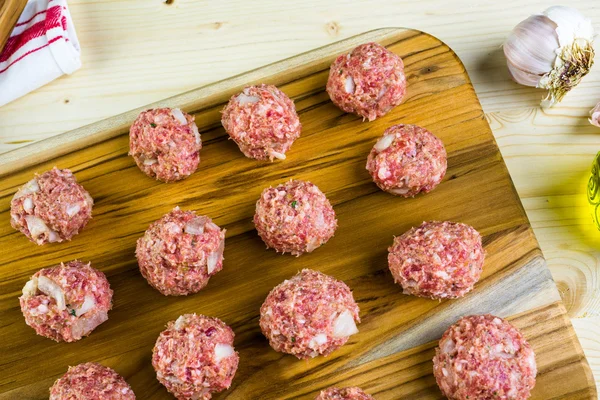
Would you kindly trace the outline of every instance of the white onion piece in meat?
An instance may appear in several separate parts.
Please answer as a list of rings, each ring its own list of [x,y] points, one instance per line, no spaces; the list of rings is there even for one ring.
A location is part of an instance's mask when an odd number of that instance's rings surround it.
[[[455,345],[454,341],[450,339],[446,339],[443,343],[440,344],[440,348],[443,353],[451,353],[455,351]]]
[[[93,330],[99,325],[107,320],[108,318],[107,312],[98,312],[91,314],[91,317],[85,317],[76,319],[74,324],[72,326],[71,331],[73,338],[79,338],[88,334]]]
[[[38,278],[34,277],[26,283],[22,290],[23,296],[27,298],[27,297],[31,297],[35,295],[37,291],[38,283]]]
[[[13,199],[17,199],[26,195],[37,192],[40,190],[39,185],[37,181],[38,180],[34,178],[21,187],[16,193],[13,198]]]
[[[78,317],[93,309],[95,307],[96,303],[95,298],[92,296],[86,295],[83,303],[80,307],[75,309],[75,315]]]
[[[378,93],[377,98],[377,100],[379,100],[384,96],[387,91],[387,86],[383,86]]]
[[[171,112],[174,118],[183,125],[187,125],[187,120],[182,111],[178,108],[175,108],[171,110]]]
[[[23,208],[27,213],[31,213],[33,210],[33,201],[31,197],[27,197],[23,202]]]
[[[218,364],[223,359],[228,357],[234,354],[234,349],[231,345],[227,344],[217,344],[214,349],[215,356],[215,360]]]
[[[384,151],[386,149],[392,144],[395,137],[395,134],[387,134],[378,140],[374,146],[374,149],[378,152]]]
[[[286,159],[286,155],[282,153],[274,151],[275,150],[270,149],[266,152],[270,155],[269,156],[282,160],[284,160]]]
[[[65,295],[62,289],[57,283],[50,279],[44,276],[38,276],[38,289],[42,292],[56,300],[57,308],[60,310],[65,310],[66,306]]]
[[[33,238],[37,238],[41,235],[49,232],[49,229],[44,221],[40,218],[36,216],[32,215],[27,215],[23,218],[25,218],[28,230]]]
[[[208,222],[208,217],[201,216],[192,219],[186,223],[184,228],[184,232],[190,234],[195,235],[199,235],[204,233],[206,223]]]
[[[238,95],[236,99],[237,99],[239,105],[252,104],[257,103],[260,99],[259,97],[248,95],[244,93],[242,93]]]
[[[347,76],[345,82],[345,91],[350,94],[354,93],[355,89],[355,83],[352,77],[351,76]]]
[[[209,222],[207,222],[205,226],[205,229],[209,231],[219,231],[220,229],[216,224],[211,221]]]
[[[177,331],[185,326],[185,318],[183,315],[179,317],[178,318],[175,322],[174,327]]]
[[[352,335],[358,333],[358,330],[354,320],[353,316],[349,310],[345,310],[335,319],[333,329],[333,337],[347,337]]]
[[[59,242],[60,242],[60,237],[57,232],[53,231],[54,230],[49,230],[48,235],[48,240],[50,243]]]
[[[78,213],[80,210],[80,206],[77,204],[72,204],[74,205],[69,205],[66,210],[66,213],[71,217]]]
[[[219,246],[216,251],[213,252],[209,254],[207,261],[207,270],[209,275],[213,273],[216,268],[218,264],[223,258],[224,247],[225,243],[224,238],[219,244]]]
[[[192,123],[192,130],[194,134],[197,146],[201,144],[201,138],[197,125],[194,123]]]
[[[306,249],[308,253],[313,251],[320,246],[320,244],[317,238],[313,237],[311,237],[307,243]]]
[[[144,159],[143,164],[146,165],[152,165],[157,163],[159,161],[156,159],[151,158],[149,159]]]
[[[327,341],[327,336],[323,333],[319,333],[312,338],[309,343],[309,347],[312,349],[316,349],[321,345],[326,343]]]
[[[395,189],[391,189],[390,192],[396,194],[403,195],[409,192],[409,189],[407,188],[393,188]]]

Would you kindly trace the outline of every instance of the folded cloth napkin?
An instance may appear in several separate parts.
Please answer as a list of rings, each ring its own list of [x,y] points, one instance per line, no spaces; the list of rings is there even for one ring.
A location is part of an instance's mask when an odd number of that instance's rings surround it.
[[[65,74],[70,74],[79,69],[81,65],[79,44],[71,17],[67,7],[67,0],[29,0],[4,48],[0,53],[0,106],[1,106],[38,88]]]

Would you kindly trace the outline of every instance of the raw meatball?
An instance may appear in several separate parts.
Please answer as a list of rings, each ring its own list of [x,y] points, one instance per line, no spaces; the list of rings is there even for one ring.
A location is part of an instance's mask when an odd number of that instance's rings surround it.
[[[405,294],[437,299],[462,297],[471,290],[480,277],[485,257],[480,234],[473,228],[466,224],[450,222],[435,222],[424,222],[421,226],[411,229],[399,237],[395,237],[393,244],[389,249],[388,261],[390,270],[396,282],[402,286]]]
[[[222,391],[229,388],[238,366],[239,356],[233,347],[234,331],[219,319],[193,314],[186,314],[167,324],[167,329],[160,333],[153,350],[152,363],[157,374],[157,378],[177,399],[210,399],[213,393]]]
[[[262,160],[285,159],[285,154],[301,133],[301,125],[293,101],[274,85],[262,85],[246,87],[241,93],[233,96],[222,112],[222,124],[229,135],[238,145],[240,149],[246,157]]]
[[[400,104],[405,96],[407,83],[404,72],[404,66],[400,57],[376,43],[367,43],[357,47],[349,53],[338,56],[331,66],[326,89],[333,103],[346,112],[354,113],[371,121],[386,114],[394,107]]]
[[[298,180],[293,180],[273,188],[265,189],[257,202],[254,223],[258,233],[268,248],[274,248],[277,252],[288,253],[298,256],[306,252],[311,252],[326,242],[333,236],[337,226],[336,215],[329,201],[316,185],[309,182]]]
[[[107,400],[135,400],[136,398],[134,393],[123,377],[112,369],[97,363],[90,362],[71,367],[69,367],[68,372],[58,379],[50,389],[50,396],[49,400],[86,400],[90,399]]]
[[[537,370],[534,352],[522,334],[513,326],[503,319],[490,315],[477,315],[464,317],[446,331],[440,341],[433,360],[435,378],[443,394],[450,399],[459,400],[486,400],[490,399],[523,400],[530,397],[530,391],[534,387]]]
[[[200,162],[199,152],[202,147],[201,138],[193,117],[177,108],[158,108],[141,112],[130,128],[130,149],[129,153],[134,159],[139,168],[148,176],[164,182],[171,182],[183,179],[194,173]]]
[[[87,191],[78,183],[70,170],[66,169],[59,169],[55,168],[37,176],[18,190],[11,201],[11,224],[15,229],[19,230],[28,237],[31,241],[40,245],[51,242],[60,242],[72,239],[88,222],[92,216],[93,200]]]
[[[331,387],[322,391],[314,400],[374,400],[374,398],[365,392],[361,389],[357,387],[338,388],[334,387]]]
[[[368,157],[366,167],[378,187],[389,193],[405,197],[412,197],[422,192],[427,193],[434,189],[442,180],[445,175],[447,167],[447,154],[442,141],[426,129],[413,125],[400,124],[388,128],[374,146]]]
[[[226,230],[219,228],[208,216],[198,216],[192,211],[182,211],[177,207],[151,225],[137,242],[136,255],[142,276],[147,279],[148,283],[165,295],[186,295],[197,292],[206,286],[210,278],[222,269]]]
[[[80,261],[75,260],[58,266],[43,269],[34,274],[24,287],[20,299],[20,305],[27,324],[35,329],[36,333],[56,341],[74,342],[89,334],[99,325],[108,319],[108,312],[112,306],[112,298],[113,292],[106,277],[103,273]]]
[[[345,283],[325,274],[309,269],[305,269],[289,280],[286,280],[270,292],[260,309],[260,328],[274,350],[294,355],[300,359],[307,359],[321,355],[326,356],[346,343],[351,335],[358,333],[356,323],[360,323],[359,308],[354,299],[351,290]]]

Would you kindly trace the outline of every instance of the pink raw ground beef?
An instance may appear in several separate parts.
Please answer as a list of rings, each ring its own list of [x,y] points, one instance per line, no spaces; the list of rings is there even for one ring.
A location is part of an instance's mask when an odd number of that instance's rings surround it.
[[[262,85],[246,87],[241,93],[233,96],[222,112],[222,124],[228,134],[238,145],[240,149],[246,157],[262,160],[285,159],[285,154],[301,133],[301,125],[294,105],[291,99],[275,86],[262,84]]]
[[[14,196],[11,202],[11,225],[27,236],[31,241],[40,245],[51,242],[60,242],[72,239],[88,222],[92,216],[93,200],[87,191],[78,183],[69,169],[57,169],[56,167],[51,170],[39,175],[20,188]]]
[[[314,400],[374,400],[374,398],[365,392],[361,389],[357,387],[338,388],[334,387],[331,387],[322,391]]]
[[[99,325],[108,319],[108,312],[112,306],[112,298],[113,292],[110,288],[108,281],[103,273],[79,261],[72,261],[65,264],[41,270],[34,274],[24,287],[20,299],[20,305],[27,324],[35,329],[36,333],[54,340],[70,342],[76,341],[89,334]]]
[[[437,299],[462,297],[471,290],[480,277],[484,261],[485,253],[483,249],[480,234],[473,228],[466,224],[450,222],[437,222],[424,222],[421,226],[411,229],[399,237],[395,237],[393,244],[389,249],[388,261],[390,270],[396,282],[402,286],[405,294]]]
[[[183,211],[177,208],[150,225],[142,238],[137,240],[136,254],[141,274],[146,278],[149,284],[165,295],[186,295],[197,292],[206,286],[210,278],[223,268],[223,255],[226,231],[221,229],[207,216],[198,216],[192,211]]]
[[[135,400],[136,398],[134,393],[123,377],[112,369],[97,363],[88,362],[73,367],[69,367],[68,372],[58,379],[50,389],[50,396],[49,400]]]
[[[368,157],[366,167],[376,184],[383,190],[389,193],[405,197],[412,197],[422,192],[427,193],[434,189],[442,180],[445,175],[447,167],[447,156],[446,151],[441,140],[425,129],[414,125],[405,125],[401,124],[388,128],[374,146]]]
[[[534,353],[527,341],[517,329],[505,320],[491,315],[476,315],[464,317],[449,328],[442,337],[433,360],[435,378],[443,394],[450,399],[457,400],[524,400],[530,397],[530,391],[534,387],[537,370]]]
[[[354,299],[351,290],[345,283],[325,274],[308,269],[304,269],[294,277],[281,283],[270,292],[260,309],[260,328],[274,350],[294,355],[300,359],[307,359],[321,355],[326,356],[346,343],[350,336],[359,332],[355,324],[360,322],[359,313],[359,308]]]
[[[229,388],[238,366],[239,356],[233,347],[234,333],[225,323],[218,319],[194,314],[186,314],[181,316],[175,321],[168,322],[167,329],[160,333],[153,350],[152,365],[156,371],[158,380],[178,399],[189,400],[210,399],[213,393],[222,391]]]
[[[130,154],[134,159],[139,168],[147,175],[163,182],[171,182],[183,179],[194,173],[200,162],[199,152],[202,147],[201,138],[193,117],[177,108],[158,108],[141,112],[130,128]]]
[[[404,72],[404,66],[400,57],[376,43],[368,43],[356,47],[351,53],[340,55],[331,66],[326,89],[333,103],[346,112],[354,113],[371,121],[386,114],[394,107],[400,104],[405,96],[407,83]]]
[[[299,180],[292,180],[273,188],[265,189],[257,202],[254,223],[258,233],[268,247],[282,253],[289,252],[294,255],[298,256],[306,252],[311,252],[326,242],[333,236],[337,226],[336,215],[329,201],[315,184]]]

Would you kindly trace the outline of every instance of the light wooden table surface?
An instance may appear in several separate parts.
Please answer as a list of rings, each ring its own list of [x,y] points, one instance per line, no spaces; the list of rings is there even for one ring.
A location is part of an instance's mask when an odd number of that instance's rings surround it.
[[[154,0],[103,1],[70,0],[69,4],[83,50],[83,67],[72,76],[62,78],[0,109],[0,153],[199,86],[230,76],[375,28],[392,26],[416,28],[431,33],[449,44],[463,61],[470,75],[518,191],[599,384],[600,380],[600,234],[592,225],[585,200],[585,185],[593,157],[600,148],[600,130],[587,123],[587,113],[600,99],[600,56],[596,57],[597,65],[578,88],[571,92],[559,106],[543,111],[537,106],[543,92],[514,84],[509,78],[501,46],[513,26],[531,14],[541,11],[554,3],[537,0],[470,1],[466,0],[337,1],[307,0],[298,3],[269,0],[244,1]],[[577,8],[594,21],[596,30],[600,33],[600,4],[595,0],[561,2]],[[600,38],[596,45],[596,53],[600,53]]]

